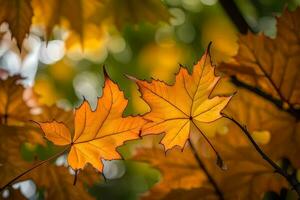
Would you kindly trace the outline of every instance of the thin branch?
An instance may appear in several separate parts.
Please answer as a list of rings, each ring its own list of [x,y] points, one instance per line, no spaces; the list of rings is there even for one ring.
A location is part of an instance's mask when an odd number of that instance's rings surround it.
[[[203,170],[209,181],[212,185],[214,189],[220,200],[224,200],[224,197],[222,192],[218,186],[216,182],[213,178],[199,156],[196,149],[192,143],[190,139],[188,141],[194,156],[200,168]]]
[[[283,102],[280,100],[276,99],[272,96],[257,88],[247,84],[239,80],[234,76],[231,76],[231,82],[238,87],[244,88],[254,93],[268,101],[272,103],[278,108],[281,110],[286,112],[293,116],[297,119],[300,119],[300,110],[292,107],[287,108],[289,109],[284,109]]]
[[[0,188],[0,192],[1,192],[9,186],[10,186],[16,181],[20,178],[33,170],[38,167],[48,162],[49,161],[50,161],[65,153],[70,147],[69,145],[68,147],[61,152],[58,153],[45,160],[40,162],[28,169],[21,173],[11,180],[6,184]]]
[[[238,29],[240,33],[245,34],[250,30],[251,32],[255,32],[254,31],[249,25],[238,8],[234,0],[219,0],[220,3],[223,8],[226,12],[227,14]]]
[[[292,187],[297,193],[299,198],[300,198],[300,184],[297,180],[295,176],[291,175],[290,175],[278,165],[268,156],[264,153],[264,152],[258,145],[252,137],[250,133],[245,126],[241,124],[236,120],[234,118],[230,117],[223,113],[222,112],[223,117],[224,117],[232,121],[233,122],[240,128],[250,141],[256,150],[261,156],[264,160],[268,162],[275,171],[277,173],[284,177],[289,183]]]

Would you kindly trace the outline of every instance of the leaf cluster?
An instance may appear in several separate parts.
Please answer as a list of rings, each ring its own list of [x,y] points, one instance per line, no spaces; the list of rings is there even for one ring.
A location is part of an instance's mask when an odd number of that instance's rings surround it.
[[[81,42],[83,44],[84,35],[87,29],[92,26],[100,30],[102,24],[114,24],[116,28],[121,29],[129,23],[135,24],[139,22],[148,21],[152,23],[156,23],[160,20],[167,20],[169,17],[167,10],[161,2],[157,0],[147,0],[142,3],[137,0],[128,0],[124,1],[112,0],[49,0],[45,1],[41,0],[15,0],[9,1],[5,0],[1,0],[0,3],[1,6],[0,23],[7,22],[13,38],[15,38],[17,45],[21,50],[23,41],[29,33],[32,25],[42,26],[44,30],[43,36],[47,40],[52,37],[52,32],[56,25],[59,25],[64,28],[70,30],[76,34]]]
[[[2,78],[0,86],[0,136],[4,142],[0,144],[0,184],[3,185],[32,164],[21,158],[20,149],[24,143],[46,145],[41,135],[63,150],[59,155],[67,153],[68,166],[75,172],[75,180],[79,171],[80,173],[76,191],[71,187],[73,182],[67,168],[53,164],[40,166],[32,173],[22,177],[22,179],[32,179],[41,187],[46,189],[46,198],[53,199],[88,199],[92,197],[86,192],[85,184],[91,184],[100,179],[94,173],[89,172],[88,163],[99,172],[103,172],[103,160],[111,160],[122,159],[122,155],[117,151],[118,147],[123,146],[125,142],[155,135],[162,137],[159,143],[155,141],[151,148],[142,147],[136,151],[135,159],[148,162],[161,171],[163,176],[160,182],[151,189],[146,199],[261,199],[268,191],[279,193],[290,188],[287,181],[265,162],[241,132],[247,130],[255,140],[289,177],[296,177],[300,163],[298,158],[299,150],[300,87],[298,79],[299,75],[299,18],[300,8],[293,12],[285,11],[282,17],[278,18],[278,33],[275,39],[249,33],[239,38],[239,51],[231,62],[221,64],[217,71],[226,77],[221,79],[212,63],[209,51],[209,47],[190,73],[181,65],[175,76],[175,83],[171,85],[159,80],[146,81],[127,76],[138,85],[142,98],[149,106],[151,111],[143,115],[127,116],[122,115],[128,103],[122,91],[105,73],[104,83],[102,96],[98,98],[96,110],[92,110],[86,99],[74,112],[68,112],[54,106],[50,108],[38,103],[38,98],[30,89],[26,89],[18,83],[22,77],[17,76]],[[59,15],[49,17],[47,24],[48,34],[62,16],[73,22],[74,13],[67,12],[68,0],[59,4],[53,0],[53,6],[61,6]],[[30,1],[20,1],[14,0],[6,6],[16,2],[31,11]],[[222,113],[235,118],[240,127],[226,119],[222,118]],[[84,9],[90,1],[79,1],[74,5]],[[82,27],[73,26],[69,23],[73,30],[80,32]],[[112,7],[118,6],[115,1],[105,2]],[[79,20],[83,21],[92,15],[83,15]],[[43,2],[33,1],[38,4],[43,8]],[[151,1],[147,1],[149,5],[157,5]],[[149,13],[144,12],[145,16],[152,18]],[[22,32],[20,42],[25,37]],[[114,19],[117,24],[121,23],[118,19]],[[40,127],[33,123],[29,121],[34,120]],[[128,18],[128,13],[122,13]],[[37,158],[33,163],[39,163]],[[211,126],[214,131],[211,135]],[[233,96],[234,91],[239,91]],[[240,125],[245,123],[247,127]],[[291,186],[296,188],[297,184]]]

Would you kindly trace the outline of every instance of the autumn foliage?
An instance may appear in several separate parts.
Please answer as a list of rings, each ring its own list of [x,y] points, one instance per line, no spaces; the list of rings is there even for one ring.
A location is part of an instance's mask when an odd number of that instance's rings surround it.
[[[228,61],[215,66],[211,53],[211,42],[197,63],[189,70],[181,64],[174,76],[174,82],[170,83],[154,78],[143,80],[132,75],[124,74],[125,78],[132,82],[138,89],[140,97],[149,108],[149,112],[126,116],[125,112],[128,102],[121,88],[106,71],[110,66],[99,67],[99,71],[103,72],[103,87],[95,108],[85,99],[73,110],[65,110],[55,105],[49,106],[41,101],[38,94],[30,87],[24,87],[21,82],[25,78],[18,75],[11,76],[6,70],[0,71],[0,180],[1,192],[10,191],[10,199],[25,199],[19,191],[12,186],[17,182],[30,179],[43,190],[44,199],[94,199],[87,189],[95,184],[105,182],[104,169],[106,161],[124,159],[119,149],[131,141],[135,142],[130,160],[145,162],[160,171],[161,179],[147,192],[140,197],[144,199],[208,199],[246,199],[253,200],[266,198],[269,193],[288,194],[291,199],[296,199],[300,192],[299,174],[300,162],[299,156],[300,148],[300,57],[300,8],[292,12],[285,10],[282,16],[277,18],[277,36],[273,39],[261,34],[248,33],[239,37],[237,54]],[[0,0],[1,9],[0,22],[7,22],[13,38],[20,50],[32,24],[41,24],[45,27],[43,38],[49,40],[55,26],[59,24],[71,30],[84,48],[86,27],[109,23],[113,23],[120,31],[126,23],[138,23],[141,19],[155,23],[170,16],[162,11],[166,8],[158,1],[148,0],[142,4],[135,0],[127,0],[124,4],[115,0],[106,1],[90,0],[86,1],[56,0],[47,1],[33,0]],[[53,148],[51,155],[41,156],[34,149],[31,159],[24,159],[20,150],[24,147],[28,150],[36,148]],[[56,158],[63,158],[64,164],[58,166]],[[107,13],[111,10],[116,11],[120,7],[127,7],[119,12]],[[150,8],[159,11],[157,15],[149,11]],[[133,15],[129,8],[140,11]]]
[[[101,172],[103,171],[103,165],[100,159],[110,160],[122,158],[116,150],[117,147],[122,145],[126,141],[138,139],[140,134],[141,128],[145,122],[140,116],[132,117],[122,117],[122,115],[127,103],[122,92],[119,90],[118,86],[107,77],[104,84],[103,95],[98,101],[98,105],[95,111],[91,110],[89,103],[85,100],[79,108],[75,110],[74,123],[74,135],[71,140],[71,134],[67,126],[63,123],[55,121],[49,122],[38,122],[45,134],[45,137],[57,145],[67,146],[70,151],[68,155],[68,163],[74,170],[83,169],[87,163],[91,163],[94,168]]]

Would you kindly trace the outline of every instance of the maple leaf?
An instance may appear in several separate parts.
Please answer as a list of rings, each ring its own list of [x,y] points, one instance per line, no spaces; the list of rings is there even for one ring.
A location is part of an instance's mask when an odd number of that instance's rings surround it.
[[[198,146],[200,157],[208,170],[224,195],[225,199],[261,199],[266,191],[274,191],[279,193],[281,189],[289,187],[286,181],[280,176],[274,173],[272,168],[263,160],[259,156],[243,135],[238,127],[231,123],[222,123],[221,126],[225,126],[229,133],[220,135],[211,139],[212,144],[221,152],[228,169],[222,174],[211,161],[213,154],[209,152],[206,143],[199,143]],[[281,123],[285,124],[289,121],[288,114],[280,110],[270,103],[260,97],[245,90],[240,90],[225,109],[226,113],[242,123],[246,124],[250,132],[256,132],[263,135],[270,130],[272,131],[277,130],[282,132],[283,128],[287,129],[289,125],[285,126],[279,125]],[[211,183],[205,180],[202,183],[199,187],[189,189],[181,187],[170,189],[173,184],[167,179],[162,178],[161,182],[152,188],[148,194],[142,199],[219,199]],[[197,164],[194,160],[193,155],[188,151],[184,152],[168,159],[168,153],[165,158],[158,156],[157,160],[152,159],[152,155],[148,158],[143,154],[137,154],[135,159],[148,162],[153,166],[158,168],[162,173],[163,177],[171,177],[177,175],[171,170],[164,170],[165,162],[172,159],[178,162],[183,161],[185,165],[177,165],[184,168],[181,170],[196,168]],[[216,88],[218,92],[222,90],[224,94],[232,93],[232,87],[225,87],[224,84]],[[163,153],[163,151],[153,147],[153,149],[142,149],[137,152],[148,152],[150,151]],[[265,145],[264,136],[259,136],[257,142]],[[286,138],[278,134],[277,143],[273,146],[278,148],[280,138]],[[296,159],[295,154],[296,150],[290,148],[289,152],[294,156],[294,160]],[[191,180],[189,183],[185,182],[186,185],[193,184]],[[175,172],[182,171],[178,168]],[[188,179],[189,175],[185,177]],[[273,148],[270,152],[274,151]]]
[[[70,150],[68,157],[68,162],[71,167],[76,170],[84,167],[86,163],[90,163],[102,173],[103,167],[102,159],[109,160],[122,158],[121,156],[116,150],[117,147],[122,145],[126,141],[139,138],[140,128],[145,122],[140,116],[132,117],[122,117],[122,114],[127,104],[127,100],[124,98],[124,94],[119,89],[117,85],[108,78],[105,78],[105,80],[102,97],[98,99],[98,106],[95,111],[92,111],[87,101],[85,99],[80,107],[75,110],[75,115],[74,119],[75,129],[73,139],[71,139],[71,133],[64,123],[55,121],[49,122],[38,122],[44,133],[46,138],[57,145],[69,146]]]
[[[151,121],[143,127],[142,135],[166,133],[161,142],[164,146],[166,150],[170,149],[176,145],[183,148],[189,137],[191,127],[194,127],[205,137],[201,130],[201,125],[207,123],[212,122],[220,118],[221,118],[220,112],[227,104],[232,96],[215,96],[211,98],[210,95],[217,83],[220,77],[215,76],[214,68],[211,63],[210,56],[208,47],[206,52],[202,57],[198,63],[194,66],[193,73],[189,74],[185,68],[181,67],[176,77],[174,85],[167,85],[166,83],[156,80],[149,82],[134,79],[139,87],[143,99],[149,104],[151,111],[144,116],[145,119]]]
[[[227,74],[235,76],[234,82],[241,88],[247,89],[249,92],[239,90],[241,94],[236,102],[235,115],[239,118],[242,123],[247,125],[251,132],[258,131],[268,131],[271,135],[269,143],[263,147],[271,157],[278,160],[284,158],[288,158],[295,167],[299,167],[300,163],[298,158],[300,139],[299,107],[300,99],[300,85],[298,79],[300,72],[299,68],[300,60],[298,55],[300,51],[299,38],[299,25],[300,8],[292,12],[285,10],[282,16],[277,19],[277,35],[275,39],[269,38],[261,34],[257,35],[250,33],[244,36],[240,36],[239,42],[240,48],[232,63],[227,63],[221,66],[220,70],[225,71]],[[243,112],[237,112],[237,110],[243,110]],[[259,95],[250,94],[251,92]],[[292,146],[294,148],[286,148]]]
[[[18,126],[23,127],[24,131],[19,136],[23,138],[23,142],[26,139],[32,143],[36,143],[43,144],[43,140],[40,134],[37,134],[37,128],[32,125],[33,124],[28,122],[35,117],[31,114],[31,110],[37,108],[32,102],[32,95],[28,95],[27,90],[19,82],[22,78],[17,75],[14,76],[8,77],[5,79],[0,79],[0,124],[11,126]]]
[[[1,7],[0,16],[0,24],[4,22],[7,22],[11,31],[12,35],[16,40],[19,49],[21,50],[22,44],[26,36],[29,32],[33,15],[33,11],[31,5],[31,1],[29,0],[11,0],[9,1],[5,0],[1,0],[0,3]]]
[[[35,131],[37,129],[28,123],[32,116],[30,112],[30,108],[27,104],[29,99],[23,99],[25,90],[23,86],[17,82],[21,80],[21,76],[11,76],[4,80],[0,78],[0,137],[1,141],[5,141],[0,144],[0,168],[1,172],[0,179],[0,183],[1,185],[8,181],[12,178],[19,173],[21,173],[23,169],[29,167],[29,163],[24,161],[21,156],[20,151],[21,145],[26,142],[38,143],[42,143],[42,139],[40,135]]]
[[[293,12],[285,10],[282,16],[277,19],[277,35],[275,39],[269,38],[262,34],[256,35],[249,33],[245,36],[241,35],[239,39],[239,50],[232,63],[222,64],[220,69],[231,75],[235,75],[237,79],[261,90],[275,99],[282,101],[281,108],[298,110],[300,103],[300,82],[297,81],[300,73],[299,64],[300,66],[300,59],[298,55],[300,51],[300,27],[299,19],[300,15],[300,8]]]
[[[11,77],[8,77],[6,80],[0,79],[0,116],[1,120],[0,120],[2,124],[10,124],[14,125],[23,124],[29,120],[31,115],[30,113],[30,109],[26,104],[25,100],[23,99],[24,87],[17,82],[21,80],[21,76],[15,76]]]
[[[22,158],[21,147],[25,142],[44,144],[44,140],[41,139],[40,129],[33,126],[29,121],[30,119],[41,120],[51,120],[55,118],[59,120],[63,120],[69,125],[73,118],[72,112],[68,112],[53,106],[49,107],[45,106],[38,106],[33,108],[39,108],[42,113],[38,115],[31,115],[30,108],[28,105],[34,106],[35,102],[34,95],[30,94],[24,90],[23,86],[18,83],[22,78],[19,76],[13,76],[1,81],[0,88],[0,97],[1,95],[0,107],[1,115],[3,124],[0,124],[0,140],[5,142],[0,143],[0,169],[2,173],[0,173],[0,186],[4,185],[17,175],[21,173],[26,169],[30,167],[32,163],[26,161]],[[53,165],[51,167],[47,166],[44,166],[36,170],[30,174],[30,179],[34,179],[37,185],[46,188],[46,199],[66,199],[62,197],[71,196],[73,200],[77,198],[92,199],[82,185],[84,184],[79,181],[76,191],[72,184],[73,179],[68,172],[67,168],[63,169]],[[14,190],[11,188],[7,188],[10,192],[9,198],[25,199],[18,190]],[[79,176],[81,180],[84,177],[84,183],[88,182],[90,183],[96,180],[96,176],[91,174],[90,176]],[[43,174],[56,174],[56,176],[52,176],[53,179],[47,178],[46,181],[43,177]],[[64,183],[64,193],[61,193],[61,187],[60,183]],[[27,180],[29,176],[25,176],[22,180]],[[66,177],[68,175],[71,177]]]
[[[44,144],[41,135],[37,133],[37,128],[31,125],[33,124],[28,121],[34,117],[31,114],[31,109],[33,108],[28,105],[32,104],[31,97],[25,94],[25,88],[19,84],[21,77],[17,75],[17,76],[8,77],[4,80],[0,78],[0,137],[1,141],[5,141],[0,144],[0,169],[2,173],[0,175],[0,186],[7,182],[12,178],[30,166],[29,163],[24,161],[21,156],[20,151],[21,145],[26,142]]]

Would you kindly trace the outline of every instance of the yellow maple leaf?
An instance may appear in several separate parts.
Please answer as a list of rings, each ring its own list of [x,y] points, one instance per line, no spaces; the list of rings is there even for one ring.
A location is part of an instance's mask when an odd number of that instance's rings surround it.
[[[132,117],[122,117],[122,114],[127,104],[127,100],[124,98],[124,94],[119,89],[117,85],[107,78],[105,80],[102,97],[98,99],[98,106],[95,111],[92,111],[87,101],[85,99],[80,107],[75,110],[74,123],[75,127],[73,139],[71,139],[71,133],[64,123],[55,121],[49,122],[38,122],[44,132],[47,139],[58,145],[68,146],[70,150],[68,157],[68,162],[71,167],[76,170],[84,167],[86,163],[90,163],[102,173],[103,167],[102,159],[110,160],[115,159],[120,159],[121,155],[116,150],[117,147],[122,145],[126,141],[139,138],[140,128],[145,122],[140,116]]]
[[[209,47],[198,63],[194,67],[193,73],[189,74],[185,68],[181,67],[176,77],[174,85],[168,85],[165,83],[158,80],[153,80],[149,82],[134,79],[139,87],[143,98],[149,104],[151,111],[144,116],[145,119],[151,121],[143,127],[142,135],[166,133],[161,142],[164,146],[166,150],[170,149],[176,145],[183,148],[190,135],[191,128],[194,127],[205,137],[201,130],[201,125],[207,123],[214,121],[222,117],[220,113],[230,100],[231,96],[215,96],[211,98],[210,95],[217,83],[220,77],[216,77],[215,72],[210,60]]]

